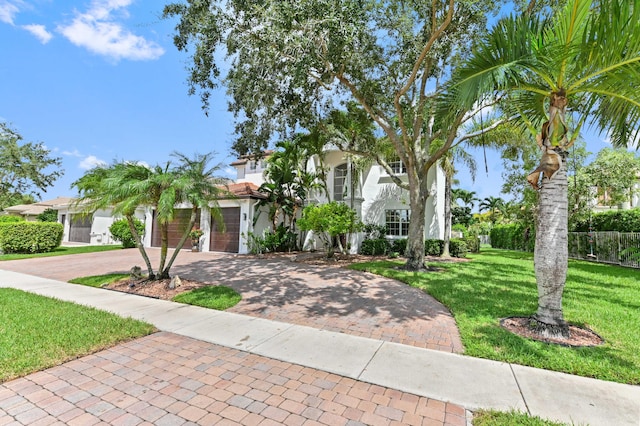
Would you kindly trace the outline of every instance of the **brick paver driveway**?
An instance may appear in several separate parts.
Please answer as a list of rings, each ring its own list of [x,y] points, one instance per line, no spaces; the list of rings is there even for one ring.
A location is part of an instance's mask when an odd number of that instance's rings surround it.
[[[461,353],[463,349],[454,319],[444,306],[423,292],[393,280],[342,268],[302,264],[285,259],[261,259],[251,256],[216,253],[194,253],[183,250],[178,256],[171,272],[185,278],[232,287],[242,295],[243,301],[228,311],[279,321],[437,350]],[[135,248],[105,252],[1,262],[0,268],[65,281],[76,277],[114,272],[127,272],[133,265],[145,266],[142,257]],[[158,265],[159,249],[149,249],[153,266]]]

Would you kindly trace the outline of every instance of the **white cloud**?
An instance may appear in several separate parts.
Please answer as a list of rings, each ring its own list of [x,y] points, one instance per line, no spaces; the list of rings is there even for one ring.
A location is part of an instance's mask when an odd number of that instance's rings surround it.
[[[57,30],[75,45],[85,48],[92,52],[117,60],[123,59],[140,60],[151,60],[159,58],[164,53],[164,49],[156,43],[148,40],[129,31],[113,16],[116,11],[120,17],[127,18],[128,14],[125,8],[131,4],[131,0],[95,0],[90,9],[85,13],[80,13],[76,11],[76,15],[70,24],[58,26]]]
[[[17,2],[13,2],[6,0],[0,0],[0,21],[8,24],[13,25],[14,23],[14,19],[19,11],[18,3],[19,4],[23,3],[19,1]]]
[[[78,157],[82,157],[83,155],[76,149],[72,150],[74,151],[62,151],[62,154],[66,156]]]
[[[79,163],[79,168],[80,168],[84,170],[88,170],[98,166],[106,166],[107,164],[106,162],[92,155],[90,155],[85,158]]]
[[[223,169],[223,174],[227,176],[235,178],[236,176],[237,178],[237,169],[233,167],[229,166],[228,166]]]
[[[47,31],[44,25],[32,24],[30,25],[23,25],[22,28],[28,31],[32,34],[39,39],[42,44],[45,44],[49,42],[53,36],[50,32]]]

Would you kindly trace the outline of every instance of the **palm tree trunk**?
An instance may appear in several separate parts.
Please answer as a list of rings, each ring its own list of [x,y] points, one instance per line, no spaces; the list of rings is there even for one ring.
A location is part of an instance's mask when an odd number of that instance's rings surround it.
[[[160,273],[157,279],[162,279],[169,278],[168,276],[164,276],[164,266],[166,261],[168,249],[168,224],[169,223],[165,222],[160,223],[161,241],[161,247],[159,268],[158,269]]]
[[[135,239],[136,245],[142,256],[144,260],[147,267],[148,273],[148,277],[151,281],[155,279],[155,274],[152,267],[150,260],[142,243],[141,238],[136,229],[133,219],[133,215],[125,215],[129,226],[130,231]]]
[[[186,241],[189,237],[189,235],[194,226],[197,219],[197,212],[198,208],[197,206],[193,206],[190,217],[190,220],[185,232],[181,238],[172,255],[161,274],[165,278],[169,278],[170,276],[169,272],[171,267],[180,251],[183,247]]]
[[[447,175],[445,178],[445,188],[444,211],[444,240],[442,257],[446,258],[450,257],[450,245],[451,223],[451,177]]]
[[[539,192],[539,210],[536,228],[536,238],[534,256],[534,265],[538,291],[538,306],[537,313],[532,317],[531,326],[537,332],[546,337],[569,337],[569,329],[563,317],[562,296],[566,280],[568,264],[568,203],[567,192],[568,182],[564,160],[553,179],[543,178],[541,188]]]

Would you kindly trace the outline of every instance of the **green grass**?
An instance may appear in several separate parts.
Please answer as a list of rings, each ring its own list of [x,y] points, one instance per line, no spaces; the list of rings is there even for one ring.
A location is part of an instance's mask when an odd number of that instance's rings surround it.
[[[130,274],[118,273],[109,274],[81,277],[72,279],[68,281],[69,283],[80,284],[88,286],[100,288],[117,281],[130,277]]]
[[[71,247],[61,246],[50,252],[43,253],[21,254],[4,254],[0,255],[0,261],[9,260],[15,260],[35,258],[42,257],[46,257],[66,255],[87,253],[108,251],[113,250],[118,250],[122,249],[122,245],[102,245],[98,246],[73,246]]]
[[[468,256],[474,261],[466,263],[430,263],[441,268],[442,272],[409,272],[397,268],[401,263],[389,261],[372,262],[352,265],[354,269],[365,270],[399,280],[426,291],[449,308],[457,321],[466,355],[502,361],[606,380],[636,385],[640,383],[640,271],[614,266],[578,261],[570,261],[563,302],[566,320],[577,325],[587,326],[605,339],[605,344],[597,347],[571,348],[529,340],[510,333],[499,326],[500,319],[511,316],[527,316],[535,313],[537,306],[537,292],[534,274],[532,254],[505,250],[485,249],[480,253]]]
[[[206,286],[176,295],[172,300],[177,302],[208,308],[218,310],[225,310],[234,306],[241,301],[241,296],[234,290],[228,287],[222,286]]]
[[[523,413],[515,411],[505,412],[501,412],[493,410],[482,410],[474,413],[473,425],[476,426],[562,426],[566,424],[562,423],[544,420],[538,417],[533,417]]]
[[[13,289],[0,288],[0,382],[2,382],[53,366],[58,365],[68,360],[76,358],[155,331],[154,326],[135,320],[122,318],[106,312]]]

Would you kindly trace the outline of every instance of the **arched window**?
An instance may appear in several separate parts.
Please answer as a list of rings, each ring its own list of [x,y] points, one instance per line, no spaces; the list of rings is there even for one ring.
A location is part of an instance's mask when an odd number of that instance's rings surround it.
[[[345,196],[347,179],[347,164],[345,163],[335,167],[334,171],[333,190],[334,197],[334,201],[343,201]]]

